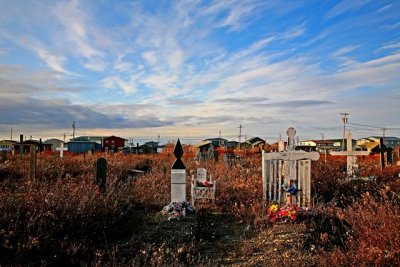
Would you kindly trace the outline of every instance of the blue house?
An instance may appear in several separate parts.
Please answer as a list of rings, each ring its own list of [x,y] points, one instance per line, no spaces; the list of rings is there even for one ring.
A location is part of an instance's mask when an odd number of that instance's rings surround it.
[[[102,145],[94,141],[93,141],[86,137],[77,137],[67,143],[68,147],[68,151],[74,153],[85,153],[89,151],[95,152],[97,151],[101,151],[102,149]]]

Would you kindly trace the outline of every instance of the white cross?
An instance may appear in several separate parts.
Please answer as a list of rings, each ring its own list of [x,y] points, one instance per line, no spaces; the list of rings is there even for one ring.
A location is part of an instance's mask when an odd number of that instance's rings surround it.
[[[308,152],[295,150],[295,140],[296,130],[292,127],[287,130],[288,140],[287,151],[268,153],[262,152],[262,165],[263,187],[263,197],[265,202],[267,199],[267,187],[268,189],[268,199],[271,201],[281,202],[282,186],[289,186],[294,185],[297,189],[301,190],[301,198],[299,195],[293,196],[293,200],[296,204],[300,204],[304,206],[310,204],[311,198],[311,160],[318,160],[320,156],[318,152]],[[283,149],[282,144],[281,147],[279,150]],[[292,196],[289,200],[292,201]]]
[[[64,157],[63,156],[63,152],[68,150],[68,148],[64,148],[64,143],[61,143],[59,148],[58,146],[56,149],[58,151],[60,151],[60,158]]]
[[[353,151],[352,146],[352,136],[350,131],[348,131],[347,140],[347,151],[331,151],[330,154],[334,156],[347,156],[347,174],[349,177],[354,176],[354,167],[356,167],[356,162],[357,156],[362,156],[369,155],[369,152],[365,151]]]

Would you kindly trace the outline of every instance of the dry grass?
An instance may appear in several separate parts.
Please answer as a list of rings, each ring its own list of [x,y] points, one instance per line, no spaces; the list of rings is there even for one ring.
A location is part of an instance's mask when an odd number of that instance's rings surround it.
[[[138,156],[134,155],[96,155],[89,157],[67,155],[63,160],[51,154],[38,156],[37,181],[28,181],[28,158],[20,160],[16,157],[0,165],[0,255],[0,264],[17,264],[50,265],[64,263],[80,265],[144,265],[178,264],[187,265],[211,264],[213,259],[206,252],[211,241],[220,250],[212,253],[223,253],[226,248],[220,241],[204,240],[208,232],[198,238],[200,222],[209,216],[196,218],[192,221],[171,224],[155,215],[170,199],[170,168],[175,158],[165,155]],[[313,164],[313,190],[315,197],[314,217],[305,224],[309,234],[301,248],[296,245],[295,257],[301,258],[302,250],[315,245],[317,252],[310,261],[319,265],[400,265],[399,254],[400,241],[399,196],[400,183],[397,178],[400,169],[392,166],[381,173],[377,162],[361,162],[366,175],[375,174],[378,178],[377,182],[363,182],[343,183],[343,161],[324,163],[320,161]],[[190,177],[198,167],[205,167],[218,183],[216,202],[210,205],[216,212],[233,214],[237,222],[254,230],[253,236],[274,229],[263,223],[261,172],[261,155],[252,155],[244,159],[241,165],[228,168],[221,162],[196,162],[187,157],[183,159],[188,171],[188,193],[190,184]],[[105,156],[108,162],[107,181],[107,196],[102,194],[94,183],[93,164],[98,156]],[[266,247],[254,247],[254,242],[242,242],[235,252],[238,256],[254,252],[261,253]],[[151,170],[138,178],[130,178],[128,170],[133,169]],[[175,234],[169,230],[179,231],[181,226],[181,234]],[[269,262],[279,262],[278,257]],[[203,207],[210,207],[206,202]]]

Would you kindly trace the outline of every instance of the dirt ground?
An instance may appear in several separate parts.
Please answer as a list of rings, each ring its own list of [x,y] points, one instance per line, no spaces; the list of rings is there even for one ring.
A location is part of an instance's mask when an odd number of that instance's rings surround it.
[[[180,220],[169,221],[166,216],[153,212],[148,213],[142,226],[140,232],[136,233],[134,239],[121,245],[118,250],[123,253],[128,249],[136,248],[136,254],[130,263],[136,265],[174,265],[251,266],[274,266],[284,263],[289,266],[304,266],[312,263],[312,259],[314,247],[308,243],[306,224],[300,223],[271,224],[256,228],[242,221],[238,221],[234,216],[228,213],[222,213],[209,210],[199,210],[197,214],[188,216]],[[299,260],[300,257],[302,262],[294,262]]]

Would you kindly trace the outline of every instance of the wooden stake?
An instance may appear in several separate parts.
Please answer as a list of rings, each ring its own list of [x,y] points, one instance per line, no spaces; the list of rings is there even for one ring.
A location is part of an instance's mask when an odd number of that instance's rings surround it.
[[[34,182],[36,178],[36,152],[35,145],[30,145],[30,162],[29,160],[30,166],[29,173],[29,177],[32,182]]]

